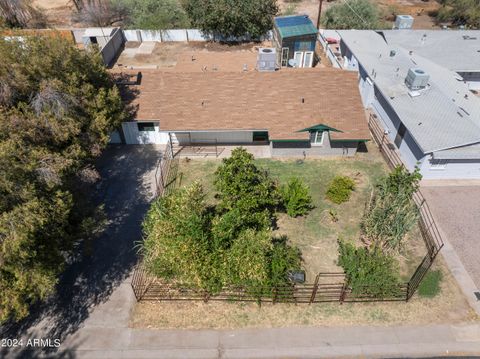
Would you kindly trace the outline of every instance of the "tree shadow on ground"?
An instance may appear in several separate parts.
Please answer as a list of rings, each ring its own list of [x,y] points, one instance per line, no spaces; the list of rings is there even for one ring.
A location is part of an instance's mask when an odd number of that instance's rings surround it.
[[[56,293],[48,300],[33,306],[29,317],[17,323],[10,323],[3,326],[0,332],[2,338],[16,338],[34,333],[36,338],[58,338],[62,340],[68,335],[77,331],[88,317],[91,310],[108,299],[113,290],[129,277],[137,260],[137,256],[134,248],[135,242],[141,240],[141,223],[155,192],[152,176],[161,153],[158,147],[146,145],[139,146],[129,145],[121,145],[108,147],[96,164],[103,180],[97,186],[94,198],[95,205],[104,204],[106,217],[108,221],[102,233],[92,241],[92,255],[84,255],[81,244],[76,248],[75,255],[71,258],[59,280]],[[66,359],[72,354],[65,353]]]

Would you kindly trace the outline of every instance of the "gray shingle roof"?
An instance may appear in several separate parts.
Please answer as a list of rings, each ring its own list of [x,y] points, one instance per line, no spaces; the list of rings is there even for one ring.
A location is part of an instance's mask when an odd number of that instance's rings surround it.
[[[396,45],[390,45],[386,43],[382,36],[374,31],[340,30],[338,32],[346,44],[405,125],[423,152],[428,153],[480,142],[480,99],[469,92],[468,87],[459,77],[456,73],[430,61],[414,52],[411,56],[406,49]],[[409,90],[403,82],[410,68],[421,68],[430,75],[429,88],[417,97],[410,97]],[[395,57],[390,57],[390,50],[396,51]]]
[[[398,45],[409,51],[411,50],[426,58],[434,61],[438,64],[448,69],[458,72],[471,72],[480,71],[480,30],[399,30],[382,31],[388,43],[392,45]]]

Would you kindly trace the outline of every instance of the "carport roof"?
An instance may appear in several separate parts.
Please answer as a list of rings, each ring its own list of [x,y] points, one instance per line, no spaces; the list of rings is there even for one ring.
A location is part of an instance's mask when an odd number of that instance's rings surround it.
[[[333,69],[294,69],[270,73],[248,72],[229,73],[225,72],[187,73],[152,71],[142,71],[141,85],[133,86],[138,93],[131,103],[136,107],[136,121],[158,121],[161,131],[262,130],[268,130],[270,140],[282,140],[309,139],[308,132],[298,132],[304,129],[321,124],[339,130],[330,134],[331,140],[366,140],[370,137],[365,114],[359,93],[356,73]]]

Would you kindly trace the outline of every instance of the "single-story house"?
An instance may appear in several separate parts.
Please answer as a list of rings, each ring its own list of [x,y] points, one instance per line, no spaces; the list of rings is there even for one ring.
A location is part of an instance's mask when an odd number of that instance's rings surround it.
[[[122,135],[116,138],[117,143],[123,137],[126,144],[164,144],[171,140],[173,144],[185,145],[198,144],[237,144],[270,146],[271,156],[354,155],[359,144],[369,140],[370,136],[365,115],[357,85],[357,74],[335,69],[300,69],[295,71],[259,72],[236,72],[180,73],[143,70],[141,84],[126,86],[135,89],[136,96],[130,104],[136,108],[135,120],[122,123]]]
[[[293,62],[295,67],[312,67],[314,61],[315,47],[317,39],[318,30],[317,29],[307,15],[296,15],[292,16],[275,17],[274,21],[273,36],[273,43],[277,51],[279,65],[282,67],[292,66]]]
[[[371,109],[381,121],[386,134],[398,149],[405,164],[412,171],[417,165],[425,179],[480,179],[480,97],[472,91],[470,82],[459,72],[451,68],[465,69],[471,72],[475,69],[480,69],[480,52],[471,53],[471,58],[457,57],[456,62],[452,61],[452,54],[448,54],[451,46],[439,43],[427,50],[415,42],[404,42],[403,37],[411,30],[374,31],[370,30],[337,30],[341,38],[340,47],[343,58],[343,67],[348,70],[358,71],[358,85],[365,108]],[[448,31],[470,47],[477,40],[471,40],[477,32],[463,31]],[[426,36],[422,35],[419,41],[424,41],[426,45],[432,38],[444,36],[425,32]]]

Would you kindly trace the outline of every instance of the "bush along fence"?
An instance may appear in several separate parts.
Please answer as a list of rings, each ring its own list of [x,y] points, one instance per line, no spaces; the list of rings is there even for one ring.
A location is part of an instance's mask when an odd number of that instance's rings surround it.
[[[407,296],[406,300],[408,300],[413,296],[425,275],[431,267],[436,257],[444,244],[427,202],[426,201],[420,190],[413,195],[413,199],[419,210],[419,226],[421,234],[427,249],[427,253],[411,278],[407,286]],[[404,165],[394,145],[389,140],[387,136],[375,115],[371,114],[368,122],[369,128],[375,142],[378,146],[381,153],[391,169]]]
[[[384,301],[405,301],[407,297],[407,285],[398,285],[398,291],[387,297],[380,298],[366,294],[356,294],[346,285],[344,273],[319,273],[316,277],[314,283],[302,284],[294,283],[276,287],[257,287],[253,290],[240,286],[233,286],[225,287],[214,293],[203,290],[165,282],[148,274],[147,271],[141,263],[136,269],[132,281],[132,285],[137,301],[233,301],[264,303],[282,303],[309,304],[327,302],[338,302],[342,303]]]
[[[141,261],[135,269],[131,284],[137,301],[235,301],[263,303],[282,303],[309,304],[327,302],[352,303],[358,302],[401,301],[408,302],[415,293],[424,277],[431,267],[436,257],[443,246],[443,242],[428,205],[422,194],[419,190],[414,194],[413,198],[419,209],[419,225],[421,235],[427,249],[427,253],[408,282],[396,285],[395,290],[389,292],[388,296],[381,296],[369,294],[369,288],[356,288],[354,292],[349,285],[344,273],[318,273],[313,283],[293,283],[276,287],[257,287],[253,291],[241,286],[229,286],[213,293],[197,288],[188,287],[178,283],[169,283],[149,274]],[[157,196],[167,195],[175,186],[178,167],[178,159],[169,141],[166,153],[157,167]],[[369,121],[370,132],[391,169],[403,164],[393,146],[388,140],[376,118],[371,116]]]

